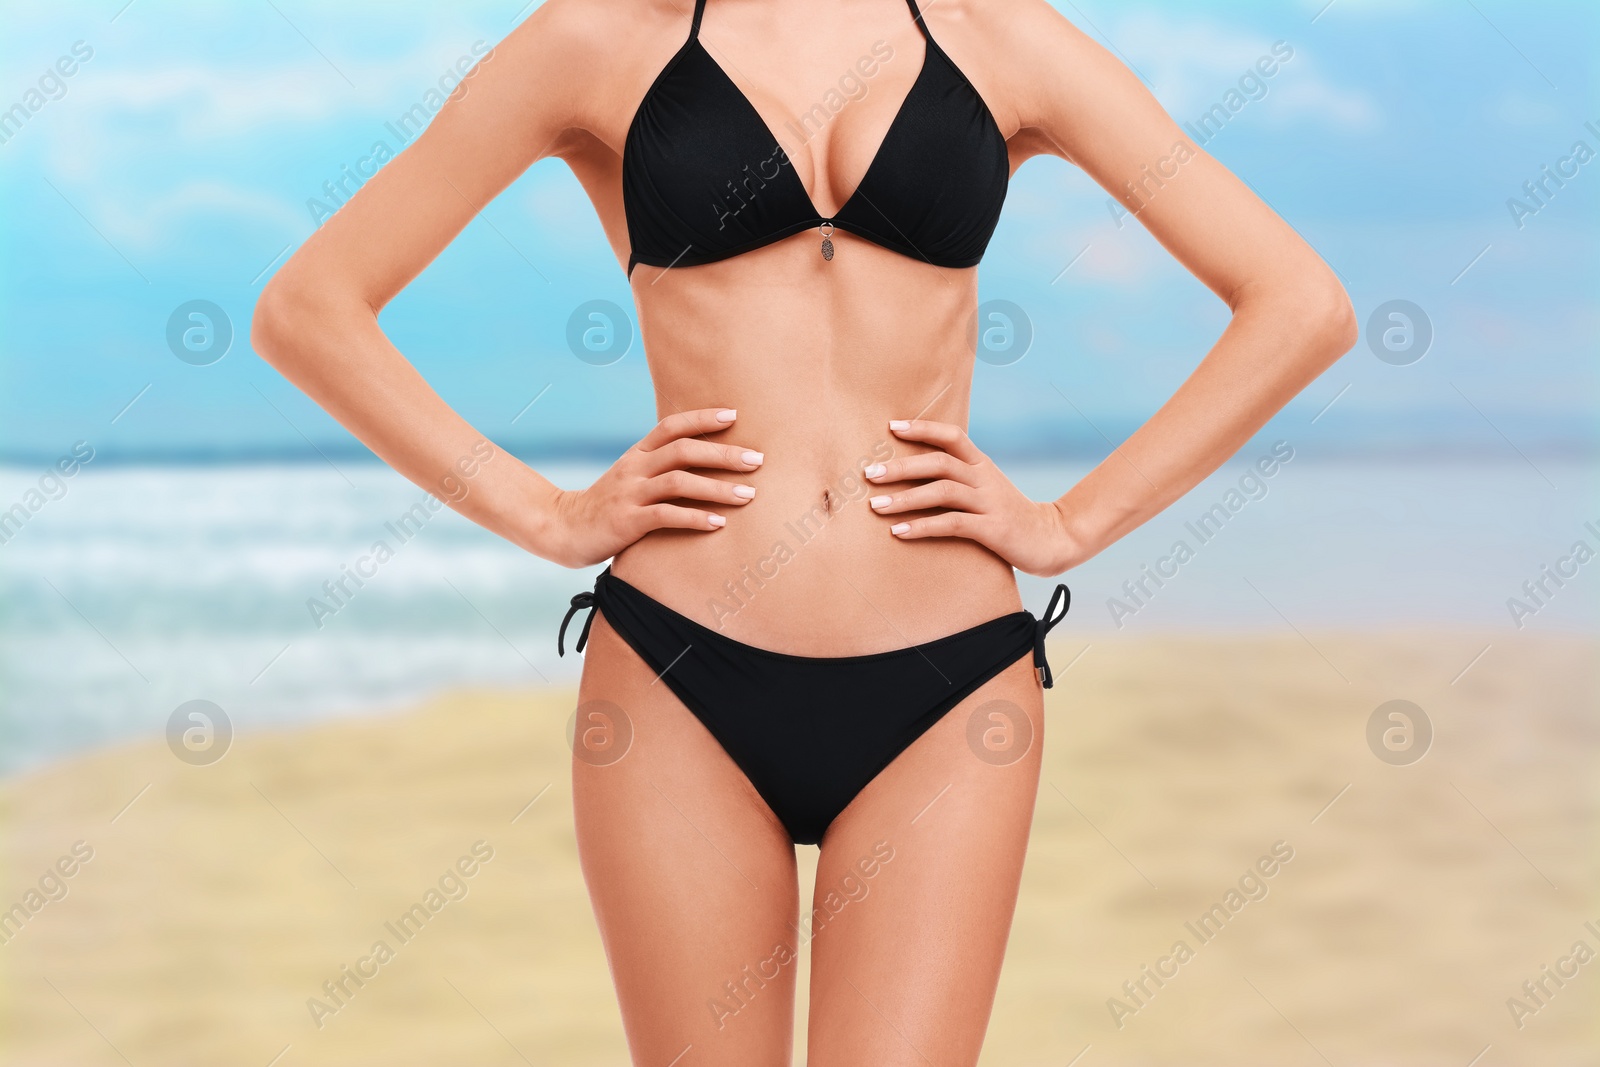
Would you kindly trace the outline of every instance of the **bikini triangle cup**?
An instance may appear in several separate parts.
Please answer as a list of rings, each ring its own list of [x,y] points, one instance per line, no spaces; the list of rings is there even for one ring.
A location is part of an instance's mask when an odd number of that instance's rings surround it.
[[[622,162],[622,192],[630,241],[629,276],[638,263],[664,267],[699,265],[733,257],[817,226],[824,239],[823,257],[831,260],[831,232],[837,228],[906,256],[944,267],[974,267],[981,259],[999,219],[1009,182],[1009,158],[1004,137],[982,96],[933,39],[914,0],[906,1],[925,42],[921,67],[856,188],[830,217],[822,215],[772,132],[749,99],[698,40],[706,0],[697,0],[688,39],[658,74],[640,102],[626,136]],[[863,57],[854,69],[876,69],[873,60]]]

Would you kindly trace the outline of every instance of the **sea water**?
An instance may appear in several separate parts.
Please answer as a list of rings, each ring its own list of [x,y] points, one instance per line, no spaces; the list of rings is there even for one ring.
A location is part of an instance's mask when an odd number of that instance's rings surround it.
[[[212,700],[240,729],[261,729],[338,715],[401,708],[454,688],[573,685],[581,668],[581,656],[556,656],[555,631],[573,593],[589,588],[599,567],[574,572],[529,555],[443,508],[429,510],[423,492],[379,464],[84,467],[0,544],[0,772],[12,772],[83,749],[162,732],[175,707],[192,699]],[[1085,644],[1174,631],[1310,632],[1319,630],[1455,627],[1493,633],[1594,631],[1600,559],[1579,561],[1578,542],[1600,553],[1600,508],[1589,467],[1574,459],[1514,456],[1491,462],[1327,461],[1251,447],[1158,517],[1065,577],[1074,597],[1070,616],[1053,634],[1069,652]],[[1088,472],[1087,462],[1006,464],[1008,474],[1033,500],[1055,498]],[[0,508],[22,499],[41,472],[7,467],[0,470]],[[587,485],[601,468],[567,463],[541,468],[564,487]],[[1040,614],[1055,581],[1021,576],[1025,604]]]

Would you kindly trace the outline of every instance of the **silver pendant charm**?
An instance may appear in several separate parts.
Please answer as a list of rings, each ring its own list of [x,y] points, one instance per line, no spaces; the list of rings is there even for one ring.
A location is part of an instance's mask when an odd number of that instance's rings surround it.
[[[819,229],[822,234],[821,251],[822,258],[826,261],[831,261],[834,257],[834,246],[830,235],[835,231],[832,222],[824,222]]]

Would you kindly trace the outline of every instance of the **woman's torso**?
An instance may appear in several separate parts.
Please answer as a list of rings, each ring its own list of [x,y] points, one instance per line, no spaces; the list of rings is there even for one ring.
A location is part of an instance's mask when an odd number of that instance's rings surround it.
[[[902,541],[889,533],[891,524],[916,514],[878,515],[867,498],[908,486],[875,486],[861,478],[863,465],[933,449],[894,437],[889,420],[922,418],[966,426],[976,334],[977,268],[938,266],[841,231],[833,233],[834,258],[822,258],[820,231],[811,228],[731,258],[686,267],[640,264],[630,274],[641,334],[656,390],[658,416],[699,408],[736,407],[738,421],[712,439],[762,451],[765,463],[751,473],[700,472],[756,486],[752,502],[736,507],[680,501],[727,515],[727,526],[712,532],[659,530],[618,553],[613,572],[676,610],[739,641],[802,655],[850,655],[918,644],[1021,608],[1013,573],[1007,562],[973,541],[951,538]],[[808,108],[875,41],[887,43],[894,58],[875,66],[872,82],[809,138],[781,137],[790,163],[820,213],[835,213],[860,184],[926,61],[924,41],[902,0],[885,0],[867,28],[840,29],[845,45],[768,41],[758,47],[758,27],[725,26],[740,15],[711,2],[699,37],[774,132]],[[620,166],[568,157],[598,206],[620,262],[629,261],[629,235],[620,200]],[[639,98],[618,112],[624,126],[633,119]],[[639,74],[649,86],[666,58]],[[740,71],[760,71],[754,85]]]

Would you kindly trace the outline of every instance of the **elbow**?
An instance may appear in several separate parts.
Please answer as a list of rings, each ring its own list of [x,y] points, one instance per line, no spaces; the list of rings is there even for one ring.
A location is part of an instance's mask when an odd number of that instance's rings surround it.
[[[267,283],[257,301],[251,317],[250,341],[253,351],[270,364],[278,366],[287,349],[298,316],[295,307],[298,302],[294,294],[294,287],[280,272]]]
[[[348,293],[336,291],[323,278],[298,269],[292,260],[266,284],[253,310],[251,322],[251,347],[261,358],[287,374],[290,362],[307,352],[312,344],[324,344],[327,338],[348,337],[369,314],[375,321],[376,314],[368,303]]]
[[[1248,305],[1275,319],[1288,337],[1294,338],[1293,346],[1320,360],[1325,368],[1353,348],[1359,340],[1359,323],[1345,288],[1329,267],[1319,263],[1316,269],[1291,275],[1277,284],[1264,283],[1243,293],[1233,307],[1236,315]]]
[[[1234,290],[1226,300],[1234,315],[1261,315],[1276,322],[1277,326],[1296,348],[1303,348],[1324,356],[1328,365],[1352,349],[1359,340],[1359,323],[1347,292],[1335,273],[1324,263],[1318,261],[1302,270],[1284,270],[1274,279],[1256,278]]]
[[[1314,322],[1312,326],[1316,342],[1326,353],[1330,363],[1351,350],[1359,341],[1359,322],[1347,292],[1337,278],[1329,271],[1314,301]]]

